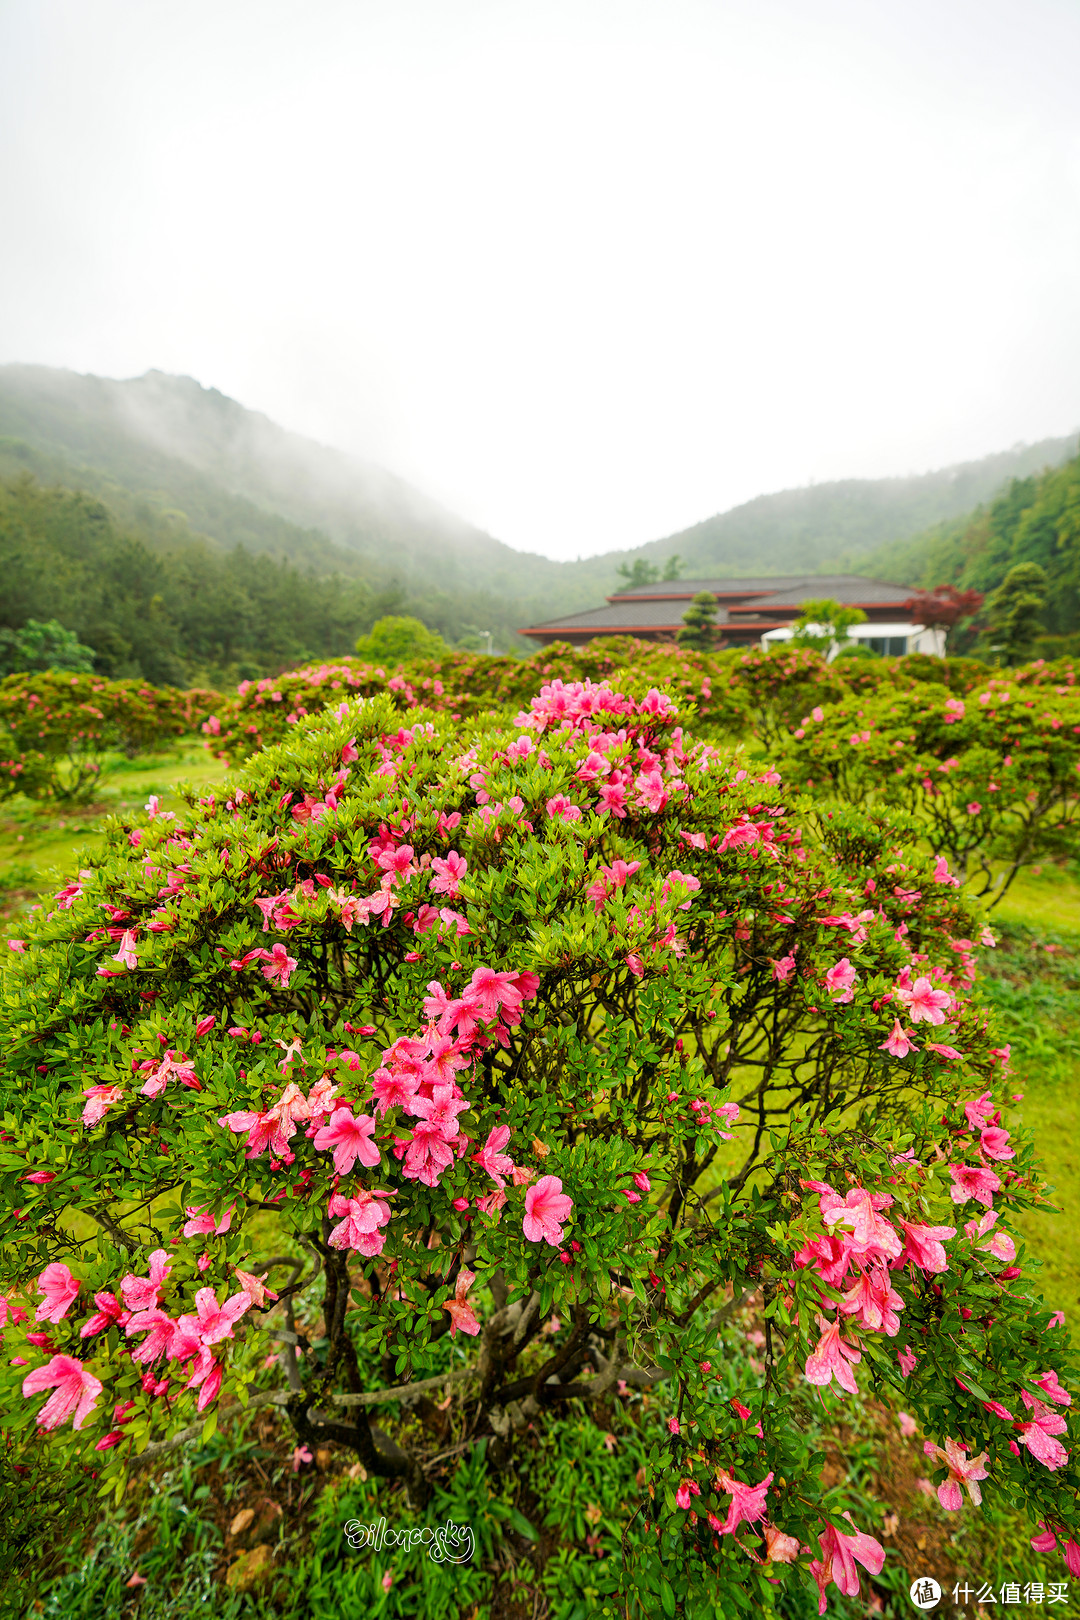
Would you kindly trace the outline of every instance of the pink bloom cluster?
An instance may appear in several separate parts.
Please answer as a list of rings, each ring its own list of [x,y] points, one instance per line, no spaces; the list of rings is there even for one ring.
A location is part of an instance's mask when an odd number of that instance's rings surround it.
[[[233,1327],[257,1296],[265,1294],[258,1280],[238,1273],[245,1288],[220,1306],[213,1289],[199,1289],[194,1298],[195,1311],[172,1318],[161,1307],[162,1291],[172,1267],[165,1250],[151,1253],[146,1277],[130,1273],[121,1278],[118,1295],[105,1290],[94,1294],[95,1312],[80,1326],[80,1338],[91,1339],[115,1324],[128,1336],[146,1335],[131,1353],[131,1362],[144,1366],[143,1389],[153,1397],[165,1393],[170,1381],[149,1370],[163,1358],[178,1364],[187,1376],[185,1388],[199,1388],[198,1409],[203,1411],[218,1395],[223,1372],[210,1347],[233,1335]],[[24,1398],[51,1388],[54,1393],[39,1412],[38,1423],[47,1430],[72,1420],[77,1430],[95,1406],[103,1386],[79,1359],[54,1354],[47,1366],[32,1370],[23,1381]],[[46,1266],[38,1279],[38,1291],[44,1296],[35,1318],[59,1324],[70,1308],[82,1287],[66,1265],[55,1263]],[[108,1449],[123,1437],[118,1429],[99,1442],[97,1449]]]
[[[890,1272],[910,1264],[931,1276],[948,1269],[943,1242],[955,1236],[955,1228],[931,1226],[898,1218],[899,1231],[883,1213],[894,1204],[893,1196],[853,1186],[844,1198],[826,1183],[806,1182],[802,1185],[818,1193],[821,1215],[826,1227],[842,1229],[809,1241],[793,1256],[796,1266],[813,1269],[827,1286],[844,1291],[831,1324],[819,1311],[820,1340],[806,1361],[806,1378],[812,1383],[825,1386],[833,1380],[850,1393],[858,1392],[853,1368],[862,1358],[854,1328],[896,1336],[905,1302],[892,1286]],[[823,1297],[822,1311],[831,1311],[834,1304]],[[842,1331],[842,1318],[850,1318],[846,1339]]]

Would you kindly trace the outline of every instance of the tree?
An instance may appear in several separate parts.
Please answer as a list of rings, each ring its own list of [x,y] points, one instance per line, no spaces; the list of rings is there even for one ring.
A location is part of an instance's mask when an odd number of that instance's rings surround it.
[[[827,656],[848,641],[848,631],[854,625],[866,622],[867,616],[862,609],[844,605],[832,599],[810,599],[800,604],[800,612],[793,625],[792,646],[820,651]]]
[[[930,592],[919,592],[908,601],[906,607],[913,622],[929,627],[940,626],[946,628],[946,646],[950,643],[954,632],[961,620],[973,617],[983,605],[984,597],[982,593],[973,589],[964,591],[951,584],[940,584]]]
[[[677,553],[671,555],[665,564],[661,579],[665,582],[677,581],[681,575],[682,561]]]
[[[991,651],[998,655],[1003,665],[1011,666],[1026,662],[1032,655],[1035,641],[1040,631],[1039,616],[1045,605],[1046,572],[1038,564],[1027,562],[1016,565],[1006,575],[1002,583],[987,601],[990,623],[987,639]]]
[[[684,628],[678,632],[677,640],[681,646],[707,651],[715,647],[719,633],[716,625],[717,601],[713,593],[706,591],[695,594],[690,606],[683,615]]]
[[[419,620],[413,617],[396,615],[382,618],[375,622],[370,633],[356,641],[356,652],[358,656],[378,664],[395,664],[413,659],[437,657],[441,653],[449,650],[440,635],[430,630]]]
[[[640,558],[636,558],[632,566],[626,563],[620,564],[616,571],[625,583],[617,588],[617,593],[633,589],[637,587],[656,583],[660,577],[659,567]]]
[[[76,635],[54,619],[42,623],[30,617],[20,630],[0,629],[0,677],[14,673],[64,670],[90,674],[94,670],[95,649],[80,643]]]
[[[1080,1474],[1059,1439],[1075,1364],[1061,1320],[1038,1299],[1008,1226],[1045,1196],[1028,1134],[1011,1132],[1007,1049],[973,987],[982,917],[889,811],[815,807],[751,759],[689,737],[664,692],[551,681],[517,717],[482,716],[468,728],[430,709],[403,718],[389,695],[337,702],[231,776],[226,797],[189,795],[178,815],[112,818],[80,874],[28,922],[0,996],[0,1141],[5,1501],[30,1515],[41,1456],[68,1460],[74,1490],[122,1493],[129,1470],[211,1433],[220,1401],[280,1411],[301,1446],[351,1446],[370,1480],[403,1483],[421,1507],[435,1468],[517,1473],[562,1412],[603,1411],[635,1389],[651,1390],[639,1498],[624,1513],[625,1582],[647,1614],[773,1612],[814,1584],[856,1595],[858,1562],[877,1574],[885,1553],[823,1476],[806,1397],[865,1388],[920,1420],[945,1466],[931,1465],[945,1507],[960,1508],[959,1476],[1074,1542]],[[764,1354],[753,1376],[725,1349],[724,1326],[747,1298],[759,1300]]]

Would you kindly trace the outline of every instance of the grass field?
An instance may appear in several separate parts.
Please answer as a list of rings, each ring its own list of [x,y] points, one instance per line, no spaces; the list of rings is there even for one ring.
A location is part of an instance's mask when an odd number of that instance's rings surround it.
[[[227,768],[207,751],[200,740],[185,738],[173,743],[167,751],[130,760],[119,754],[108,757],[100,794],[92,805],[76,808],[41,804],[19,797],[0,807],[0,916],[8,926],[42,892],[53,892],[52,873],[67,875],[79,869],[82,851],[92,854],[101,844],[100,826],[104,817],[144,806],[150,794],[157,794],[164,808],[175,807],[175,786],[188,781],[203,791],[222,780]]]

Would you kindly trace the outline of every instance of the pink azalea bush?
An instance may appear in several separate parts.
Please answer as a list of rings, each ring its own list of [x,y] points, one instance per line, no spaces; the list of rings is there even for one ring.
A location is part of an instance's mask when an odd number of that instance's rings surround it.
[[[186,692],[134,680],[108,680],[101,676],[58,672],[13,674],[0,682],[0,799],[16,792],[35,798],[77,801],[93,796],[100,782],[105,755],[118,749],[132,756],[166,740],[196,730],[208,708],[221,705],[216,694],[201,690]]]
[[[881,802],[909,812],[939,859],[931,881],[938,883],[965,882],[996,905],[1021,869],[1039,860],[1080,854],[1080,691],[1070,681],[1025,684],[1020,678],[1035,667],[990,679],[956,697],[939,683],[862,698],[848,697],[803,715],[787,741],[782,769],[820,797],[838,796],[849,802]]]
[[[401,714],[393,694],[342,699],[175,816],[112,824],[102,853],[35,921],[5,966],[0,1073],[5,1407],[14,1443],[93,1471],[103,1492],[236,1399],[277,1404],[305,1449],[329,1438],[352,1447],[372,1478],[399,1478],[422,1501],[431,1446],[381,1392],[435,1379],[460,1442],[486,1436],[491,1468],[513,1469],[516,1449],[576,1401],[600,1407],[622,1388],[666,1385],[674,1415],[654,1441],[637,1514],[647,1529],[630,1576],[658,1604],[668,1578],[771,1597],[776,1579],[852,1597],[885,1556],[869,1528],[846,1519],[794,1414],[793,1390],[830,1402],[867,1389],[913,1413],[938,1459],[944,1506],[985,1494],[1028,1503],[1032,1522],[1069,1544],[1078,1534],[1068,1404],[1076,1370],[1064,1328],[1037,1294],[1009,1219],[1043,1196],[1030,1142],[1008,1122],[1007,1046],[977,997],[978,953],[994,943],[980,915],[883,810],[824,810],[742,756],[692,736],[662,689],[553,679],[516,714],[459,723],[432,709]],[[764,1320],[762,1371],[721,1395],[715,1372],[724,1323],[750,1297]],[[293,1309],[317,1305],[325,1329],[317,1354],[296,1355]]]

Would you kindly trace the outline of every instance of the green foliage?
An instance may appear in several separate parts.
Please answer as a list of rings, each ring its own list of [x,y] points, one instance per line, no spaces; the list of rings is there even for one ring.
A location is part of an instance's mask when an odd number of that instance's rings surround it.
[[[169,685],[249,664],[252,675],[324,652],[345,652],[365,621],[371,595],[362,583],[331,577],[316,580],[285,561],[252,555],[240,547],[225,553],[177,521],[164,537],[144,522],[124,528],[105,503],[62,489],[46,489],[27,477],[0,483],[0,573],[4,577],[3,619],[14,630],[33,620],[60,620],[93,652],[93,669],[105,677],[133,677]]]
[[[196,690],[186,693],[133,681],[110,681],[95,675],[52,673],[11,675],[0,684],[0,777],[0,797],[20,792],[30,797],[79,802],[94,796],[101,782],[105,755],[119,750],[131,758],[164,740],[193,731],[217,694]]]
[[[717,601],[713,593],[706,591],[695,594],[690,606],[683,615],[684,628],[679,631],[677,639],[680,646],[707,652],[714,648],[718,639],[716,621]]]
[[[1032,609],[1028,619],[1041,617],[1051,635],[1072,636],[1080,629],[1080,456],[1075,455],[1063,465],[1034,471],[1028,476],[1016,479],[988,506],[877,556],[867,572],[882,570],[882,575],[931,589],[942,581],[988,594],[1000,589],[1010,571],[1021,565],[1035,565],[1046,577],[1033,593],[1045,599],[1042,609]],[[1026,629],[1017,643],[1016,658],[1030,656],[1031,638]],[[966,638],[969,647],[982,629],[978,619]]]
[[[389,616],[377,619],[370,633],[357,641],[355,650],[358,657],[369,661],[393,666],[407,660],[434,659],[449,650],[440,636],[432,632],[418,619],[407,616]]]
[[[1005,666],[1013,666],[1029,661],[1041,627],[1037,619],[1045,606],[1046,573],[1037,563],[1025,562],[1011,568],[1002,583],[986,603],[991,625],[987,634],[988,645]]]
[[[65,629],[56,619],[43,623],[30,618],[20,630],[0,629],[0,677],[19,672],[34,671],[63,670],[90,673],[94,667],[94,650],[79,643],[74,633]]]
[[[959,877],[997,905],[1023,867],[1043,859],[1076,857],[1080,849],[1080,694],[1073,685],[1039,686],[1028,696],[1023,686],[993,678],[981,690],[953,699],[944,686],[922,685],[920,689],[863,700],[848,698],[814,710],[792,734],[785,765],[792,778],[824,797],[836,796],[849,803],[875,802],[900,806],[915,817],[930,848],[950,861]]]
[[[795,647],[814,650],[826,654],[847,641],[850,628],[856,624],[866,622],[867,616],[862,609],[843,605],[832,599],[809,599],[801,603],[799,615],[794,621],[791,642]]]
[[[170,1320],[231,1293],[236,1328],[204,1346],[230,1397],[279,1392],[299,1440],[352,1445],[372,1479],[404,1481],[421,1507],[438,1459],[464,1479],[469,1440],[483,1434],[493,1475],[515,1473],[571,1401],[599,1415],[620,1383],[669,1383],[679,1431],[643,1431],[644,1536],[603,1579],[653,1613],[803,1600],[807,1569],[774,1561],[765,1580],[734,1535],[714,1533],[735,1480],[768,1483],[768,1521],[802,1544],[828,1532],[848,1500],[827,1482],[797,1400],[825,1296],[817,1271],[795,1256],[825,1235],[814,1183],[869,1188],[909,1220],[939,1224],[954,1213],[942,1163],[965,1152],[963,1102],[987,1090],[1006,1108],[995,1030],[968,986],[980,916],[915,845],[921,828],[875,808],[819,809],[763,770],[699,741],[639,668],[615,691],[550,682],[516,722],[496,712],[467,723],[418,707],[401,726],[400,686],[302,718],[214,798],[190,799],[180,817],[118,820],[102,854],[27,932],[27,949],[6,966],[0,1010],[4,1281],[29,1307],[44,1264],[70,1265],[81,1287],[41,1345],[10,1324],[1,1372],[13,1446],[97,1468],[102,1492],[116,1491],[140,1450],[217,1414],[205,1356],[125,1355],[153,1324],[89,1324],[91,1306],[167,1259],[157,1292]],[[993,1461],[985,1487],[1074,1532],[1076,1473],[1012,1456],[983,1399],[1012,1400],[1048,1362],[1069,1377],[1070,1353],[1022,1269],[1003,1271],[968,1234],[950,1243],[948,1272],[927,1276],[911,1257],[890,1278],[918,1367],[903,1381],[892,1341],[863,1322],[861,1377]],[[421,1074],[427,1113],[392,1102],[372,1119],[378,1163],[335,1165],[319,1135],[333,1106],[369,1107],[374,1080]],[[84,1425],[35,1437],[40,1398],[23,1399],[22,1382],[54,1355],[74,1355],[103,1387]],[[947,1046],[920,1041],[903,1060],[885,1053],[902,975],[927,962],[948,1006]],[[761,1375],[730,1369],[721,1334],[732,1300],[760,1291],[767,1340]],[[449,1103],[455,1072],[465,1134],[434,1176],[418,1178],[424,1120]],[[435,1378],[428,1420],[384,1397],[376,1433],[349,1395]],[[1016,1135],[1002,1222],[1040,1198],[1030,1142]],[[524,1217],[550,1176],[572,1201],[564,1235],[538,1239]],[[337,1198],[378,1198],[393,1205],[371,1245],[343,1235]],[[237,1274],[270,1267],[288,1309],[237,1290]],[[477,1163],[476,1152],[497,1129],[519,1172]],[[483,1336],[446,1331],[466,1295]],[[794,652],[800,681],[829,675],[819,658]],[[564,1609],[606,1593],[598,1573]],[[113,1402],[129,1402],[126,1421],[113,1431]],[[582,1509],[568,1490],[561,1524]],[[168,1404],[152,1387],[168,1370]]]

